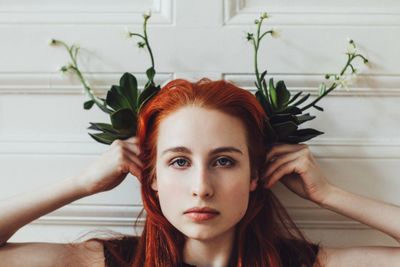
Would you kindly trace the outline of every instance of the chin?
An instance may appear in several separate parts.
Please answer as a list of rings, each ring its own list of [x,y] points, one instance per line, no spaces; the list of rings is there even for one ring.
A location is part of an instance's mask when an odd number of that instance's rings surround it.
[[[212,240],[220,236],[230,231],[228,230],[233,230],[233,228],[227,229],[217,229],[214,225],[210,225],[206,227],[204,226],[193,226],[187,227],[184,229],[177,229],[184,234],[186,238],[188,238],[199,241],[203,241]]]

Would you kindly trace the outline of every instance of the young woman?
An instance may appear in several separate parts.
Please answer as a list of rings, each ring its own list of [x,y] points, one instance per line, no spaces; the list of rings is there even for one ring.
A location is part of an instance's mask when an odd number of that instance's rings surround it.
[[[274,184],[280,181],[296,194],[319,205],[373,227],[400,241],[400,208],[347,192],[329,183],[318,167],[307,145],[269,144],[264,125],[265,113],[252,94],[228,82],[203,80],[194,84],[181,80],[174,80],[166,85],[139,113],[137,136],[123,141],[115,141],[105,153],[82,173],[43,189],[0,202],[0,266],[155,266],[281,266],[285,267],[308,266],[400,266],[400,247],[369,247],[335,248],[323,247],[308,241],[294,224],[271,190]],[[75,244],[27,243],[7,243],[8,239],[21,227],[39,217],[80,198],[112,189],[121,183],[129,172],[141,181],[141,192],[146,215],[145,225],[141,237],[125,237],[108,240],[94,239]]]

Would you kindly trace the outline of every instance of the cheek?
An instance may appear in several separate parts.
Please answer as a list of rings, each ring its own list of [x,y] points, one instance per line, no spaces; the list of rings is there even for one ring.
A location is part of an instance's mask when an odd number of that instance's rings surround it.
[[[229,187],[226,187],[226,190],[223,195],[224,201],[225,204],[226,202],[227,207],[230,211],[231,215],[237,218],[242,218],[246,212],[248,204],[249,196],[249,189],[250,191],[249,183],[245,183],[241,182],[240,183],[232,184],[231,183]]]
[[[183,192],[185,192],[184,185],[175,181],[174,179],[167,179],[164,177],[159,177],[157,183],[158,189],[158,193],[160,205],[163,213],[167,218],[171,215],[179,211],[179,203],[182,203],[183,197]]]

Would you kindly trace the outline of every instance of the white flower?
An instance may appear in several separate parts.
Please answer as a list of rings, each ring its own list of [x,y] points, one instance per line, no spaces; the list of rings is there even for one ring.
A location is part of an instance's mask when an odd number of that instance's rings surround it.
[[[132,37],[131,33],[126,25],[124,28],[123,37],[128,39]]]
[[[348,40],[347,52],[348,54],[352,54],[353,55],[357,53],[357,50],[353,40],[351,38],[347,38]]]
[[[143,13],[143,18],[146,19],[150,18],[152,13],[151,14],[151,10],[146,11],[148,12]]]
[[[269,18],[269,15],[265,12],[264,11],[261,15],[261,18],[265,19]]]
[[[281,31],[274,29],[272,29],[272,31],[271,35],[273,38],[277,38],[281,37]]]

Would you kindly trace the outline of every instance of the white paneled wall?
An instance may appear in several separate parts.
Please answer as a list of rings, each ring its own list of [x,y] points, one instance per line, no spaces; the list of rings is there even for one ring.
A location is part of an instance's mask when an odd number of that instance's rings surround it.
[[[266,24],[280,32],[280,37],[263,42],[259,63],[275,80],[283,79],[293,92],[301,90],[316,94],[325,73],[338,72],[344,63],[347,37],[353,38],[370,61],[369,67],[359,64],[360,75],[349,91],[339,89],[321,102],[325,112],[311,111],[319,116],[307,125],[326,132],[309,144],[323,170],[331,182],[350,191],[400,205],[400,183],[398,171],[400,160],[400,104],[400,63],[400,2],[392,0],[371,1],[262,0],[185,0],[89,1],[0,0],[0,198],[4,198],[50,184],[64,178],[78,174],[83,168],[98,157],[107,147],[97,143],[88,136],[86,128],[90,122],[109,120],[98,110],[85,111],[82,107],[85,98],[78,80],[58,73],[58,69],[69,61],[64,49],[47,46],[48,39],[55,38],[71,43],[79,43],[82,48],[81,65],[98,94],[103,94],[112,84],[116,84],[121,74],[127,70],[137,76],[141,85],[145,83],[144,72],[150,64],[146,53],[138,49],[134,41],[124,38],[124,26],[133,31],[141,31],[142,13],[150,9],[153,15],[149,23],[149,33],[156,62],[157,81],[162,84],[177,77],[197,80],[202,77],[230,80],[249,90],[254,90],[253,51],[244,34],[255,29],[253,22],[263,10],[272,15]],[[141,208],[139,187],[134,177],[130,177],[115,190],[82,199],[34,222],[21,230],[13,237],[12,241],[42,241],[65,242],[74,240],[92,229],[109,229],[126,233],[134,233],[132,225]],[[329,245],[391,245],[396,243],[385,235],[299,198],[282,186],[278,184],[274,190],[302,229],[314,240]]]

